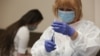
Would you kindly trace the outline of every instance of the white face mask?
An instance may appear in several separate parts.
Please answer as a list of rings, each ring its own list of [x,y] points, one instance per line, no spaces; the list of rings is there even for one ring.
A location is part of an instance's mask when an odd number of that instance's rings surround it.
[[[75,12],[73,11],[64,11],[58,10],[58,15],[62,20],[63,22],[68,23],[72,22],[74,20],[75,16]]]

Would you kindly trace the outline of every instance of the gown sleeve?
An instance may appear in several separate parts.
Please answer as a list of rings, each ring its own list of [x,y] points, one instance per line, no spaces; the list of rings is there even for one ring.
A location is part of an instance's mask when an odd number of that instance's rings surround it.
[[[100,48],[100,29],[93,24],[93,23],[89,21],[85,21],[87,22],[83,22],[82,25],[81,23],[77,29],[78,35],[78,36],[76,40],[72,41],[72,47],[74,48],[74,52],[72,56],[96,56],[96,55]]]
[[[50,27],[46,29],[43,33],[39,40],[36,41],[31,50],[31,52],[32,56],[45,56],[49,54],[50,53],[46,52],[44,45],[45,41],[44,43],[45,40],[49,40],[52,36],[53,31],[52,31],[51,27]]]

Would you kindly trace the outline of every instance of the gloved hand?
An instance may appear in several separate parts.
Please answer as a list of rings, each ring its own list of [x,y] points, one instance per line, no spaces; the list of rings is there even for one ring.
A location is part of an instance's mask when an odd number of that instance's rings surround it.
[[[62,22],[55,22],[57,21],[53,22],[54,23],[50,26],[52,26],[54,31],[61,33],[65,35],[72,36],[74,33],[76,31],[67,24]]]
[[[47,52],[50,52],[56,49],[55,47],[56,45],[54,41],[53,36],[51,40],[46,40],[45,43],[45,48]]]

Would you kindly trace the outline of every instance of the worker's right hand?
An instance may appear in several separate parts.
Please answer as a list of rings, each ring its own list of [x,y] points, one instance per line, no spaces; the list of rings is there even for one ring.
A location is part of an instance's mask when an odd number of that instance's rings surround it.
[[[47,52],[50,52],[56,49],[55,47],[56,45],[54,41],[53,36],[51,40],[46,40],[45,43],[45,48]]]

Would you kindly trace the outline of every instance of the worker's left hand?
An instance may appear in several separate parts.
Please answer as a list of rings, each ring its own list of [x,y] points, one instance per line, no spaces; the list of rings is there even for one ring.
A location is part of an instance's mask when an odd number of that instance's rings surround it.
[[[62,22],[58,22],[57,21],[53,22],[52,26],[54,31],[61,33],[65,35],[72,36],[74,34],[75,30],[67,24]]]

